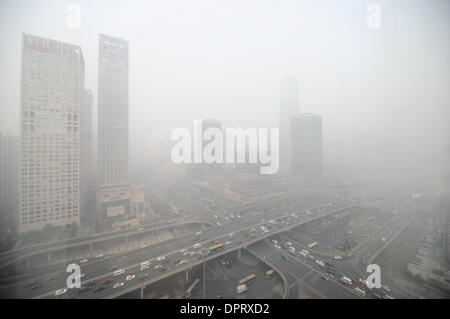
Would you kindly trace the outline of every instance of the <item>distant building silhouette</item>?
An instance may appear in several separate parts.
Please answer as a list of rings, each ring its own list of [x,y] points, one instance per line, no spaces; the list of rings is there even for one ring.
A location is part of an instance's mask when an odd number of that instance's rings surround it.
[[[280,154],[280,165],[279,172],[282,174],[291,174],[291,121],[293,117],[299,113],[298,81],[296,77],[287,77],[281,81],[280,100],[279,129],[280,146],[279,150]]]
[[[296,176],[314,177],[322,175],[322,118],[318,115],[307,113],[299,114],[292,119],[291,126],[292,154],[292,174]]]

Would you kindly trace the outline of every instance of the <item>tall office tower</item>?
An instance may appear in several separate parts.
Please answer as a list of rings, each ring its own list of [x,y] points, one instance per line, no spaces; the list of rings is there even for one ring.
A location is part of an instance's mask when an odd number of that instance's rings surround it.
[[[2,134],[0,131],[0,213],[1,211],[1,210],[4,206],[4,201],[3,190],[2,175]]]
[[[81,214],[80,216],[82,224],[91,224],[93,220],[95,209],[91,209],[93,202],[95,208],[95,195],[92,198],[92,194],[95,194],[95,189],[93,191],[94,181],[93,152],[93,96],[91,90],[84,90],[82,95],[80,109],[80,192]]]
[[[128,41],[101,34],[99,38],[99,54],[98,61],[99,65],[98,80],[98,141],[99,185],[97,191],[97,206],[98,218],[102,225],[114,227],[134,217],[130,208],[130,201],[131,193],[128,176],[128,135],[129,79],[129,62]]]
[[[305,113],[295,116],[292,120],[291,136],[292,140],[292,174],[296,176],[313,177],[320,176],[322,173],[322,118],[318,115]]]
[[[98,145],[99,167],[99,181],[101,185],[109,185],[124,184],[128,183],[128,127],[129,83],[128,42],[120,39],[101,34],[99,38],[99,49],[98,100]]]
[[[13,211],[15,222],[18,222],[18,211],[19,179],[18,175],[19,171],[19,136],[2,136],[0,133],[0,198],[2,199],[0,203],[0,211]]]
[[[205,131],[209,128],[216,128],[222,131],[222,122],[212,119],[202,119],[201,122],[201,127],[199,127],[200,131],[201,137],[197,142],[196,148],[202,151],[202,164],[195,163],[187,165],[187,169],[188,173],[192,176],[207,176],[207,174],[211,173],[217,170],[219,166],[215,165],[215,163],[206,163],[203,157],[203,151],[206,145],[207,145],[211,142],[203,139],[203,135]],[[215,150],[213,150],[212,154],[215,155]],[[225,144],[222,145],[225,147]]]
[[[79,127],[80,105],[84,84],[84,60],[80,46],[25,34],[22,36],[20,136],[21,140],[20,185],[20,233],[42,229],[49,224],[59,226],[79,224],[80,218],[79,168],[79,148],[80,136]]]
[[[279,131],[280,133],[280,167],[279,172],[282,174],[291,174],[291,119],[298,114],[299,110],[298,82],[296,77],[288,77],[283,79],[281,84],[280,99]]]

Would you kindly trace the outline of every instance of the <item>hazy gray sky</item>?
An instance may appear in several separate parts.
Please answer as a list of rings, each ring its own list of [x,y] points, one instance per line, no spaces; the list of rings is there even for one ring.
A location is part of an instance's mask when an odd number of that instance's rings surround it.
[[[448,139],[450,114],[449,77],[449,25],[450,6],[447,0],[409,0],[375,1],[357,0],[335,1],[330,0],[238,1],[185,0],[153,1],[121,1],[1,0],[0,5],[0,38],[3,46],[0,52],[0,132],[18,133],[21,38],[23,32],[81,45],[86,63],[86,88],[93,89],[96,108],[98,32],[122,38],[130,42],[130,128],[132,148],[146,144],[152,129],[192,125],[192,119],[215,118],[232,127],[265,126],[277,127],[278,118],[280,80],[293,74],[299,78],[300,111],[317,113],[323,116],[324,140],[331,140],[356,136],[369,130],[388,136],[394,133],[404,137],[414,137],[413,145],[429,145],[431,141]],[[372,3],[378,4],[381,9],[381,29],[368,29],[366,7]],[[81,24],[79,29],[66,28],[67,6],[73,3],[81,7]]]

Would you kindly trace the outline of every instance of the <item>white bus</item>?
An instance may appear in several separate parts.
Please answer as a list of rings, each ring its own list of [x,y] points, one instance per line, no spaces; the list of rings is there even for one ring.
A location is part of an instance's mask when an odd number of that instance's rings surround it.
[[[365,297],[366,296],[366,292],[363,290],[357,287],[353,289],[355,290],[354,291],[358,294]]]
[[[310,249],[315,247],[319,244],[317,242],[313,242],[313,243],[308,244],[308,248],[310,248]]]
[[[120,269],[118,270],[113,273],[114,277],[120,276],[120,275],[124,274],[125,270],[124,272],[124,269]]]
[[[144,261],[146,262],[142,262],[140,265],[140,269],[141,271],[149,269],[150,265],[150,261]]]

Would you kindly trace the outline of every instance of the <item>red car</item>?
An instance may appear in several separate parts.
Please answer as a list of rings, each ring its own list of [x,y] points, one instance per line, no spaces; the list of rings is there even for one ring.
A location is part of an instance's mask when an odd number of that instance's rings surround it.
[[[109,278],[105,280],[102,282],[102,285],[105,285],[112,282],[114,280],[111,278]]]

